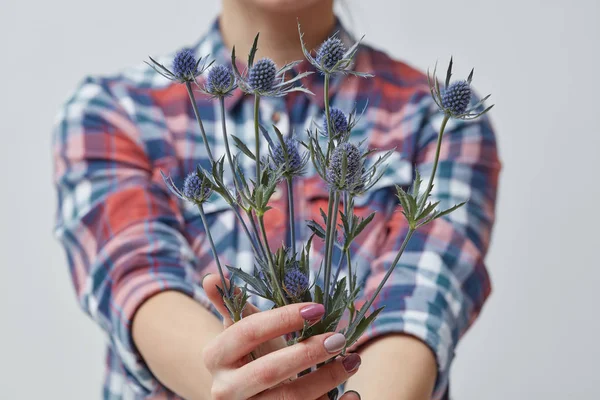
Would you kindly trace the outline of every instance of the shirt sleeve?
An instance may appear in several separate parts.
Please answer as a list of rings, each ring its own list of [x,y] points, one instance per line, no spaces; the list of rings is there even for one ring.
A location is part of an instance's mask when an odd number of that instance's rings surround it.
[[[60,112],[54,128],[54,155],[55,183],[58,194],[56,234],[65,248],[73,282],[80,307],[96,321],[107,334],[112,347],[121,360],[131,387],[142,394],[148,394],[160,387],[135,348],[131,335],[132,317],[143,302],[158,292],[169,290],[180,291],[196,299],[212,311],[210,303],[199,285],[195,270],[197,259],[183,234],[183,220],[177,203],[167,191],[160,177],[159,168],[148,157],[139,131],[111,91],[111,87],[102,80],[89,78],[82,84]]]
[[[410,241],[395,270],[374,303],[375,308],[386,307],[361,339],[361,343],[388,333],[405,333],[420,339],[429,346],[436,356],[439,369],[434,398],[439,398],[447,386],[449,369],[457,342],[477,317],[491,289],[484,259],[488,246],[494,218],[495,199],[500,168],[495,138],[488,116],[471,121],[449,120],[442,143],[440,159],[430,201],[440,201],[439,209],[445,209],[466,200],[466,205],[445,217],[440,218],[417,230]],[[418,98],[411,108],[416,109],[422,122],[414,140],[416,149],[414,160],[423,180],[422,191],[431,176],[436,149],[437,137],[444,115],[437,110],[428,92]],[[408,227],[394,195],[389,191],[389,215],[383,220],[385,225],[381,231],[387,232],[367,279],[365,293],[367,298],[375,289],[391,265],[408,231]]]

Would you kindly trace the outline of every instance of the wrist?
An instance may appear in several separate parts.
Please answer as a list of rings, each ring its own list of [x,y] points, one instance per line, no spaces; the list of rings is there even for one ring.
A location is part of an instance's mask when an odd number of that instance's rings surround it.
[[[437,366],[434,354],[428,346],[420,340],[409,335],[401,334],[389,334],[366,343],[358,350],[363,361],[361,369],[348,383],[348,388],[358,391],[365,398],[377,398],[383,400],[430,400],[437,376]]]
[[[132,337],[137,348],[152,373],[160,383],[184,398],[198,400],[210,399],[209,389],[212,377],[204,365],[202,354],[203,348],[223,330],[220,321],[200,304],[190,297],[180,292],[174,291],[166,291],[157,294],[142,304],[133,318],[132,327]]]

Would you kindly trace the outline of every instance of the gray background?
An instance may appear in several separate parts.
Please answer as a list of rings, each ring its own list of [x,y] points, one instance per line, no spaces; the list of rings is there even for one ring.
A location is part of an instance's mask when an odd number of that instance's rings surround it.
[[[478,322],[461,343],[453,370],[453,394],[457,400],[556,399],[600,399],[600,388],[597,384],[600,328],[597,309],[600,280],[597,257],[600,195],[595,160],[600,146],[598,85],[600,3],[596,0],[413,1],[403,0],[349,1],[355,32],[367,34],[367,40],[422,69],[455,55],[457,74],[467,74],[470,66],[476,66],[475,85],[479,92],[492,92],[497,107],[492,112],[504,165],[498,208],[498,219],[488,260],[495,290]],[[52,237],[55,196],[51,182],[50,129],[59,106],[85,74],[106,73],[196,41],[218,10],[218,1],[107,0],[94,2],[69,0],[37,1],[0,0],[0,105],[2,137],[2,191],[0,213],[0,397],[8,399],[99,399],[103,364],[103,337],[97,327],[78,310],[62,250]]]

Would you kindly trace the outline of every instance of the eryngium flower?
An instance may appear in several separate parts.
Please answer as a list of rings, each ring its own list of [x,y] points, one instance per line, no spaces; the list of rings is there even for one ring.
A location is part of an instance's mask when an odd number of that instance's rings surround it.
[[[472,93],[470,85],[472,81],[474,70],[472,70],[467,79],[450,84],[450,80],[452,73],[453,60],[451,58],[446,76],[445,85],[445,89],[441,90],[436,76],[437,66],[437,62],[432,75],[431,77],[428,70],[427,74],[430,90],[434,101],[440,110],[449,117],[466,120],[475,119],[489,111],[494,105],[487,108],[480,112],[476,112],[491,95],[488,95],[476,104],[470,107],[469,106],[471,99]]]
[[[205,184],[206,179],[201,178],[196,172],[192,172],[185,178],[182,192],[184,196],[197,201],[203,201],[209,197],[211,193],[211,188],[210,184]]]
[[[295,138],[290,137],[285,139],[284,140],[284,147],[279,142],[271,151],[272,164],[273,169],[282,168],[282,175],[289,177],[294,176],[303,175],[305,167],[308,160],[308,154],[301,154],[299,148],[299,143]]]
[[[209,70],[205,86],[201,91],[215,97],[220,97],[229,96],[235,88],[235,78],[230,68],[224,65],[217,65]]]
[[[284,278],[283,283],[285,290],[290,297],[295,298],[300,298],[308,289],[309,285],[309,281],[307,276],[297,267],[293,267],[286,272]]]
[[[212,63],[208,63],[200,57],[197,61],[192,50],[187,48],[185,48],[177,52],[172,62],[173,65],[172,70],[167,68],[162,64],[151,57],[149,57],[151,62],[145,62],[162,76],[172,81],[183,83],[188,82],[195,82],[195,78],[204,72]]]
[[[336,37],[330,37],[324,42],[322,44],[319,48],[316,55],[316,61],[321,65],[327,69],[331,69],[336,66],[337,63],[343,59],[346,49],[344,45],[340,39]]]
[[[258,34],[251,49],[248,63],[249,69],[242,72],[238,70],[236,63],[235,46],[232,51],[232,65],[237,84],[242,91],[246,93],[260,96],[273,97],[282,97],[293,91],[301,91],[312,95],[313,93],[299,84],[301,79],[313,73],[310,71],[303,72],[286,81],[284,75],[302,62],[300,61],[290,62],[278,70],[273,61],[265,57],[253,64],[253,59],[257,49]]]
[[[351,143],[346,142],[341,144],[335,148],[332,154],[326,174],[327,180],[332,188],[342,191],[352,191],[363,185],[362,179],[363,169],[363,162],[362,155],[358,147]]]
[[[334,36],[329,38],[324,41],[317,51],[316,58],[311,55],[303,40],[303,35],[300,24],[298,24],[298,29],[300,37],[302,49],[305,57],[309,62],[312,65],[324,75],[330,75],[336,73],[349,74],[362,77],[372,77],[373,75],[366,73],[358,72],[353,70],[353,59],[357,51],[362,38],[347,50],[341,39]]]
[[[172,70],[174,75],[181,80],[187,80],[185,79],[193,80],[197,75],[197,62],[191,49],[185,48],[177,52],[173,62],[173,68]]]
[[[263,58],[255,63],[250,69],[248,73],[248,83],[251,88],[256,91],[267,92],[273,88],[275,78],[277,71],[275,64],[270,58]]]
[[[335,137],[348,131],[348,120],[345,114],[340,109],[336,108],[330,108],[330,120],[331,124],[332,132],[329,132],[329,128],[326,115],[324,116],[323,121],[324,130],[331,136]]]
[[[178,189],[171,178],[167,176],[161,171],[161,174],[165,183],[171,192],[181,199],[197,204],[201,204],[207,201],[210,197],[213,191],[212,185],[209,179],[198,169],[198,170],[187,175],[184,181],[183,190]]]
[[[442,91],[442,99],[441,103],[443,108],[449,110],[454,115],[459,115],[464,113],[470,104],[471,96],[471,89],[469,84],[466,80],[453,82],[450,86]]]

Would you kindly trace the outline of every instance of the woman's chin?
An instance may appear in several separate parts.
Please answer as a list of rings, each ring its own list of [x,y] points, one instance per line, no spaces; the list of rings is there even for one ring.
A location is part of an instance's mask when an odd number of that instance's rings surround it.
[[[314,6],[320,3],[329,3],[333,0],[236,0],[238,1],[242,1],[247,4],[251,4],[262,9],[273,12],[297,12]]]

